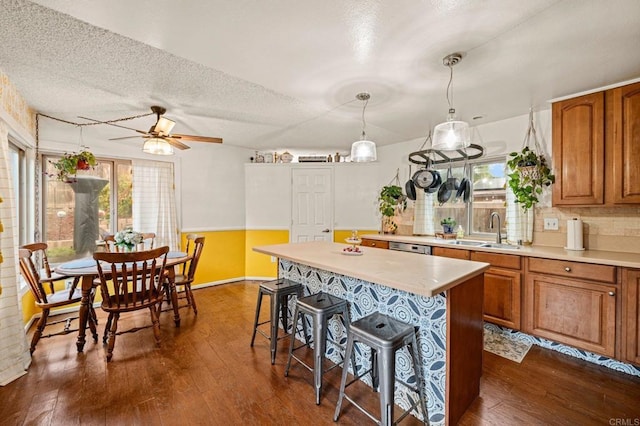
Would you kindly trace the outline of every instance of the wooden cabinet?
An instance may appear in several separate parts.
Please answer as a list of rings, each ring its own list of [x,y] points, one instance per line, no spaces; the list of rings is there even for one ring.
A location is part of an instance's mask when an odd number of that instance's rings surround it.
[[[622,360],[640,365],[640,269],[624,269],[622,280],[622,295],[623,299],[622,310],[622,333],[621,356]]]
[[[553,186],[553,206],[574,205],[592,205],[640,204],[640,82],[616,88],[557,102],[552,105],[553,166],[556,182]]]
[[[552,260],[530,258],[528,271],[525,282],[524,302],[525,310],[523,329],[527,333],[611,357],[615,357],[616,327],[616,300],[618,288],[616,284],[604,284],[608,278],[602,274],[602,265],[581,264],[578,270],[582,271],[580,275],[589,275],[601,281],[564,278],[571,273],[558,267],[567,262]],[[548,267],[543,274],[532,271],[544,266]],[[554,272],[559,272],[563,275],[554,275]],[[577,262],[571,262],[575,268]]]
[[[552,107],[553,168],[557,180],[553,186],[553,205],[593,205],[604,204],[604,104],[604,92],[600,92],[554,103]]]
[[[469,250],[461,249],[456,249],[444,247],[432,247],[432,255],[459,259],[468,260],[470,259],[470,254]]]
[[[371,239],[362,238],[361,244],[362,246],[380,248],[384,249],[388,249],[389,247],[389,242],[387,241]]]
[[[482,252],[471,252],[470,260],[486,262],[492,265],[484,274],[484,320],[493,323],[516,330],[521,330],[521,276],[521,256]]]
[[[625,204],[629,203],[640,204],[640,82],[610,90],[606,92],[606,155],[607,160],[606,167],[606,186],[607,204]]]

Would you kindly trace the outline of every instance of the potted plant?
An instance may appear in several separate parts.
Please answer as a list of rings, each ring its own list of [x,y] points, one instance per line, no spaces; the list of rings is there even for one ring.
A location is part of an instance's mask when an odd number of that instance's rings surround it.
[[[456,220],[450,217],[449,217],[442,219],[440,223],[441,224],[443,228],[443,232],[446,234],[452,234],[455,227],[457,223]]]
[[[57,179],[63,182],[74,182],[78,170],[88,170],[95,167],[97,165],[97,161],[93,153],[84,148],[78,153],[66,153],[58,160],[54,162],[51,162],[56,169],[56,173],[55,175]]]
[[[384,233],[394,233],[397,228],[397,224],[394,222],[393,218],[397,213],[401,213],[406,207],[406,198],[402,191],[401,187],[397,185],[388,185],[383,187],[379,194],[378,201],[379,210],[382,215],[382,227]]]
[[[546,161],[546,159],[542,154],[538,154],[526,146],[519,152],[514,152],[510,153],[510,158],[507,162],[507,165],[511,170],[508,183],[515,197],[515,202],[519,204],[525,212],[539,202],[539,197],[543,192],[543,188],[549,186],[555,182],[555,177],[552,173]]]

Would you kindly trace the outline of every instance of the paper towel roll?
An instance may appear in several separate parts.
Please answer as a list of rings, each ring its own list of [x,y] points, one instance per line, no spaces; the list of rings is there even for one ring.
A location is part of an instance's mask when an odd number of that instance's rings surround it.
[[[584,250],[583,243],[583,223],[581,219],[575,218],[567,221],[567,245],[565,248],[569,250]]]

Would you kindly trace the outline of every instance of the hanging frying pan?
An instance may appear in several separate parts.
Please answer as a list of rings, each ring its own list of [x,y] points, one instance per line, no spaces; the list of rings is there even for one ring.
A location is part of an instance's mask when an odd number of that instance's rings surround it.
[[[409,167],[409,175],[410,177],[408,181],[406,182],[405,187],[405,191],[408,199],[415,201],[416,199],[416,188],[413,180],[411,177],[411,164]]]
[[[416,188],[424,189],[428,188],[433,182],[435,177],[431,171],[426,169],[421,169],[423,170],[419,170],[413,175],[412,180]]]
[[[458,199],[461,197],[465,198],[465,194],[466,194],[466,198],[465,202],[469,201],[468,200],[469,186],[470,186],[469,181],[466,176],[467,165],[466,160],[464,165],[463,172],[463,177],[457,189],[457,190],[455,198]]]
[[[430,172],[434,175],[434,179],[432,183],[426,188],[424,188],[426,194],[427,193],[432,193],[437,192],[442,183],[442,179],[441,176],[439,172],[435,170],[431,170]]]
[[[441,206],[449,200],[452,194],[452,190],[449,187],[446,181],[441,184],[437,195],[438,201]]]

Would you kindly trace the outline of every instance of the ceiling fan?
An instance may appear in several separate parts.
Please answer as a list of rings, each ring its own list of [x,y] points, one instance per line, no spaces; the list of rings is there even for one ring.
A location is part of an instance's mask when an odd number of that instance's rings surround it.
[[[145,139],[144,151],[156,154],[173,154],[172,147],[184,150],[191,148],[180,141],[189,141],[211,143],[223,143],[222,138],[170,133],[175,124],[175,122],[162,116],[166,111],[165,107],[157,106],[152,106],[151,110],[157,117],[157,121],[148,131],[144,131],[116,124],[112,121],[101,121],[84,117],[80,118],[92,121],[97,123],[101,123],[134,131],[142,135],[130,136],[108,139],[111,140],[121,140],[139,137]]]

